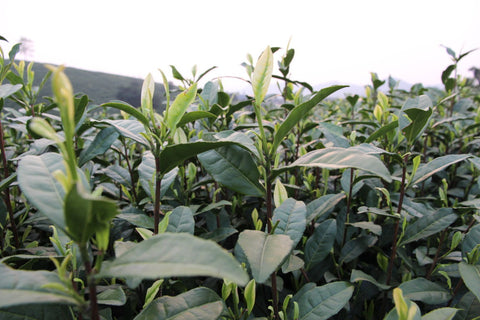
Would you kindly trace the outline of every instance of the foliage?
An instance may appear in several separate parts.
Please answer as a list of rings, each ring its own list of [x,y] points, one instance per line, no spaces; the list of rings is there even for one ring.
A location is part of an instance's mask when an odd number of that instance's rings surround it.
[[[395,79],[381,80],[372,72],[372,84],[365,87],[365,95],[333,99],[331,94],[348,90],[340,84],[315,91],[308,83],[290,79],[290,65],[295,55],[294,50],[267,47],[255,62],[250,55],[245,65],[253,95],[240,101],[222,90],[221,80],[199,83],[213,68],[200,72],[194,67],[189,78],[172,65],[171,71],[180,93],[160,70],[163,87],[160,91],[150,74],[138,88],[138,102],[111,100],[93,104],[86,94],[77,94],[63,67],[51,67],[36,88],[33,64],[14,63],[18,45],[7,55],[0,50],[1,151],[2,155],[0,218],[0,318],[67,319],[474,319],[480,315],[480,296],[479,157],[480,90],[470,80],[454,73],[463,55],[446,49],[454,61],[441,75],[445,91],[414,85],[410,91],[398,90]],[[39,89],[48,84],[53,96],[40,102]],[[276,81],[280,94],[271,95],[271,84]],[[165,105],[153,99],[160,94]],[[279,75],[274,68],[277,58]]]

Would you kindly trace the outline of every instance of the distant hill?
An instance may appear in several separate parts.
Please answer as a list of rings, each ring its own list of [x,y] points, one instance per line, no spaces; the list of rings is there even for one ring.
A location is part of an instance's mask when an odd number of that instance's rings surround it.
[[[64,71],[71,81],[75,94],[80,93],[87,94],[90,99],[92,104],[101,104],[113,100],[122,100],[136,107],[140,106],[140,99],[143,79],[116,75],[106,73],[90,71],[67,67]],[[43,63],[35,62],[32,69],[35,73],[34,85],[38,85],[46,74],[48,70]],[[163,107],[165,92],[163,84],[157,83],[155,87],[154,104],[155,108]],[[40,97],[52,97],[51,81],[48,81],[40,93]],[[175,90],[175,86],[170,83],[170,90]]]

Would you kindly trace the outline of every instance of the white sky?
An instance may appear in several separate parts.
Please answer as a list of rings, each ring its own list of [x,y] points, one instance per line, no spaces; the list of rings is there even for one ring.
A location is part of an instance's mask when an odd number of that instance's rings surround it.
[[[370,72],[377,72],[381,80],[391,76],[412,84],[420,81],[426,85],[439,84],[441,72],[450,64],[450,59],[442,45],[446,45],[458,53],[480,47],[480,1],[476,0],[341,0],[337,1],[291,0],[206,0],[162,1],[138,0],[134,1],[108,0],[3,0],[0,4],[0,34],[9,40],[10,44],[17,43],[21,37],[32,39],[34,51],[30,58],[40,62],[63,64],[67,66],[144,78],[150,71],[159,83],[162,79],[157,69],[161,67],[172,80],[169,65],[175,65],[184,76],[190,75],[191,66],[197,64],[200,72],[214,65],[219,67],[206,78],[218,76],[238,76],[246,78],[246,71],[240,66],[249,52],[255,59],[267,45],[285,47],[291,37],[291,47],[297,51],[292,64],[290,78],[315,84],[330,82],[364,85],[370,83]],[[473,75],[467,70],[472,66],[480,67],[480,49],[461,61],[459,71],[464,77]],[[245,85],[240,80],[223,80],[227,88]],[[1,41],[2,49],[8,49],[8,45]],[[274,54],[278,60],[284,51]]]

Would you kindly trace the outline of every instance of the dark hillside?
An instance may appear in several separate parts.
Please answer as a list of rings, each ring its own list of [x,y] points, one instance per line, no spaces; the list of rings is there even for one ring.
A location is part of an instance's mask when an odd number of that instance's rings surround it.
[[[93,104],[99,104],[114,100],[122,100],[136,107],[140,106],[140,98],[143,79],[116,75],[106,73],[90,71],[66,67],[65,72],[72,83],[75,93],[87,93]],[[35,85],[38,85],[48,71],[43,63],[35,63],[32,69],[35,73]],[[163,84],[157,83],[155,88],[154,105],[157,109],[161,105],[163,108],[164,94]],[[51,84],[49,80],[39,95],[42,97],[52,96]],[[176,88],[170,83],[170,91]]]

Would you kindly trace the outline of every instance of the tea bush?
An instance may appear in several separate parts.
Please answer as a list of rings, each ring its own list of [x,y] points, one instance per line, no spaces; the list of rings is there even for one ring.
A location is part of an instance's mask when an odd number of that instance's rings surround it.
[[[446,48],[453,61],[441,75],[443,90],[414,85],[409,91],[399,90],[395,79],[382,80],[372,72],[372,84],[365,86],[365,94],[332,99],[333,92],[346,92],[346,86],[331,86],[315,92],[310,84],[289,78],[294,49],[266,48],[256,62],[249,56],[245,65],[253,94],[242,99],[223,91],[220,81],[198,84],[211,69],[200,73],[193,67],[191,78],[183,75],[173,66],[171,72],[182,92],[172,98],[168,77],[161,71],[166,104],[164,110],[154,105],[155,83],[152,74],[144,79],[139,106],[116,100],[93,105],[86,94],[76,95],[62,67],[52,67],[37,87],[32,65],[14,61],[20,46],[16,45],[7,55],[0,50],[0,97],[1,117],[0,137],[2,158],[0,216],[0,319],[413,319],[473,319],[480,316],[480,294],[479,157],[480,91],[470,79],[456,74],[457,65],[467,53],[459,54]],[[37,92],[51,79],[53,97],[40,102]],[[277,82],[280,94],[269,94],[272,79]],[[19,104],[20,109],[4,107],[7,99]],[[277,58],[279,75],[272,68]]]

